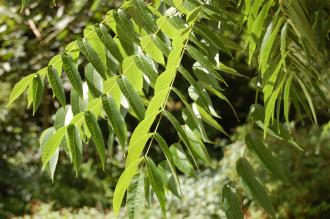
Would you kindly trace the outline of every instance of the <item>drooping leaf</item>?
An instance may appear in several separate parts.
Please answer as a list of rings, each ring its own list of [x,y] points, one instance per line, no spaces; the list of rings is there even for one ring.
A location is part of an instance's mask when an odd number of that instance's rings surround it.
[[[141,120],[144,118],[145,114],[145,109],[142,100],[135,90],[133,88],[127,78],[123,77],[117,79],[117,82],[122,92],[127,99],[130,105],[130,106],[133,110],[138,118]]]
[[[163,137],[158,133],[154,133],[154,138],[158,143],[165,156],[167,161],[168,161],[169,168],[170,168],[174,178],[177,185],[179,188],[179,180],[177,175],[176,172],[174,159],[168,145]]]
[[[127,192],[127,200],[126,205],[129,218],[130,219],[137,219],[141,217],[141,213],[143,208],[144,208],[144,181],[145,181],[143,172],[140,172],[140,173],[134,176],[132,180],[132,181],[128,187]]]
[[[78,94],[75,90],[76,89],[72,89],[70,95],[70,103],[73,114],[74,115],[75,115],[85,110],[85,105],[84,101],[80,98]]]
[[[240,202],[237,196],[233,190],[229,185],[230,184],[225,184],[222,191],[222,205],[228,219],[244,219],[243,214],[240,206]]]
[[[102,102],[104,110],[107,115],[109,119],[114,132],[118,138],[123,151],[125,151],[125,148],[127,136],[127,129],[126,124],[119,111],[114,100],[111,96],[103,95],[102,98]]]
[[[136,11],[136,15],[143,21],[144,25],[143,27],[149,30],[150,32],[155,33],[157,29],[157,26],[152,15],[148,10],[143,0],[132,0],[132,4]]]
[[[61,80],[56,69],[49,65],[48,68],[48,74],[47,74],[49,82],[53,91],[53,93],[58,100],[60,104],[64,107],[66,104],[66,99],[63,85]]]
[[[82,161],[82,142],[81,140],[80,133],[77,127],[72,124],[68,125],[66,137],[67,138],[67,142],[69,146],[71,154],[73,164],[76,172],[76,176],[78,176],[79,168],[80,170],[80,165]]]
[[[170,148],[171,154],[172,154],[175,165],[180,171],[188,175],[193,176],[195,175],[194,169],[192,165],[188,159],[185,153],[180,149],[178,145],[172,145]]]
[[[62,54],[63,68],[67,75],[69,80],[71,83],[76,92],[78,93],[81,98],[83,98],[83,92],[82,85],[82,81],[76,65],[73,60],[73,59],[69,54],[65,53]]]
[[[131,182],[133,177],[138,173],[138,167],[143,158],[140,158],[131,163],[130,165],[126,167],[124,171],[119,178],[113,195],[113,209],[115,217],[117,217],[119,213],[122,202],[125,194]]]
[[[263,142],[262,137],[260,136],[255,132],[251,132],[246,136],[245,141],[246,144],[248,149],[253,152],[256,157],[261,163],[267,169],[276,176],[283,180],[283,181],[288,182],[288,180],[285,173],[283,169],[284,168],[279,165],[279,163],[276,159],[272,154],[269,148],[266,148],[266,147]]]
[[[151,82],[152,87],[155,83],[157,79],[158,75],[156,70],[152,65],[145,57],[141,55],[136,55],[138,56],[134,56],[134,61],[137,67],[148,77]]]
[[[49,162],[46,166],[46,170],[48,171],[52,181],[54,180],[54,176],[58,159],[59,153],[59,149],[57,149],[54,154],[51,158]],[[50,137],[54,134],[55,130],[54,127],[51,127],[43,131],[42,135],[40,137],[40,144],[41,152],[43,153],[44,148],[46,144]]]
[[[177,197],[181,199],[181,196],[179,190],[180,186],[178,182],[176,182],[175,177],[172,172],[167,161],[165,160],[164,160],[158,164],[158,173],[159,173],[163,184],[165,189],[169,190],[173,194]]]
[[[89,91],[92,95],[92,96],[96,98],[101,96],[102,94],[103,85],[103,81],[99,74],[97,74],[93,66],[90,63],[85,66],[85,77],[88,87]]]
[[[238,175],[242,180],[242,182],[244,186],[247,191],[259,205],[263,207],[269,214],[271,216],[275,219],[275,211],[273,207],[272,202],[264,186],[256,176],[256,175],[250,163],[244,158],[240,158],[236,163],[236,168]]]
[[[146,165],[148,178],[151,185],[156,195],[161,207],[164,217],[166,216],[166,207],[165,205],[166,201],[164,187],[162,183],[161,176],[159,172],[159,170],[155,164],[149,157],[145,157],[145,161]]]
[[[122,62],[123,58],[123,57],[120,52],[118,47],[114,40],[111,36],[106,26],[102,24],[98,25],[100,26],[94,26],[95,31],[102,42],[112,56],[116,58],[118,62]]]
[[[101,130],[99,126],[96,118],[90,111],[86,111],[84,115],[85,117],[85,121],[88,129],[91,134],[92,139],[96,147],[97,152],[100,158],[103,170],[104,170],[105,166],[105,146],[104,141]]]
[[[41,102],[44,92],[44,81],[39,74],[33,76],[32,85],[32,95],[33,115],[34,115],[38,108]]]
[[[83,39],[78,39],[77,42],[78,45],[80,50],[84,55],[89,62],[93,65],[96,70],[105,81],[107,77],[106,74],[106,68],[101,59],[97,53],[94,49],[85,38]]]
[[[43,168],[44,170],[47,164],[56,152],[61,143],[68,127],[64,126],[55,131],[55,132],[48,140],[44,147],[43,146],[42,157]]]

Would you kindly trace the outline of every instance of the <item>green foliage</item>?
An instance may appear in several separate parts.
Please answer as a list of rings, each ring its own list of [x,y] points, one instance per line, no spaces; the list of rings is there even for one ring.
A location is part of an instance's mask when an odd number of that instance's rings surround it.
[[[195,175],[194,166],[212,166],[208,152],[204,142],[213,143],[205,132],[204,125],[209,125],[220,133],[227,134],[217,120],[221,117],[214,107],[211,95],[227,102],[232,107],[230,101],[222,94],[223,86],[227,85],[226,77],[242,75],[221,60],[220,54],[232,55],[236,43],[224,36],[224,32],[219,25],[227,31],[236,32],[239,26],[245,35],[243,39],[248,52],[248,64],[257,61],[259,71],[256,79],[257,93],[262,90],[264,107],[256,104],[251,107],[251,124],[256,125],[263,129],[263,138],[257,134],[258,130],[253,129],[246,138],[247,147],[268,170],[283,180],[288,181],[286,176],[269,149],[263,142],[267,135],[275,136],[283,142],[299,147],[292,138],[288,129],[281,124],[281,107],[283,103],[286,122],[289,123],[291,101],[297,113],[301,115],[301,108],[314,123],[318,124],[315,107],[316,102],[326,107],[328,101],[318,83],[324,75],[329,73],[327,61],[329,57],[327,48],[329,19],[324,24],[317,15],[327,16],[330,4],[310,1],[286,0],[278,2],[272,1],[247,1],[238,3],[228,0],[222,6],[215,1],[203,2],[193,0],[171,1],[162,1],[148,5],[140,0],[124,2],[119,9],[109,11],[103,21],[93,26],[87,26],[84,31],[84,37],[70,43],[71,47],[50,61],[48,67],[48,78],[54,94],[62,106],[57,112],[64,109],[66,102],[61,79],[52,67],[58,68],[59,73],[63,68],[73,87],[72,99],[61,119],[61,127],[54,127],[54,132],[43,146],[42,155],[43,168],[50,164],[52,176],[57,162],[50,162],[57,154],[63,138],[67,132],[70,151],[69,155],[77,172],[78,168],[77,149],[82,142],[94,141],[104,171],[107,162],[104,137],[98,121],[105,121],[110,124],[107,132],[114,130],[126,158],[124,171],[119,179],[114,193],[113,204],[114,214],[118,215],[126,192],[136,193],[136,189],[128,189],[135,175],[146,171],[148,176],[145,185],[146,193],[152,188],[159,200],[164,217],[166,217],[165,192],[167,188],[172,191],[179,191],[175,168],[189,175]],[[237,161],[236,171],[246,190],[271,217],[275,218],[276,214],[267,190],[256,174],[251,164],[244,156]],[[45,87],[44,82],[47,71],[46,67],[33,74],[33,79],[25,78],[14,89],[9,101],[11,103],[28,88],[28,102],[33,105],[33,115],[40,105]],[[167,144],[158,129],[164,117],[168,120],[178,134],[179,139],[168,149]],[[239,218],[241,210],[234,192],[225,187],[226,213]],[[176,117],[167,105],[173,97],[173,90],[186,106],[182,111],[182,117]],[[148,154],[155,138],[164,154],[158,167]],[[167,176],[163,174],[164,165],[167,161],[176,182],[171,188],[167,183]],[[137,125],[130,130],[132,134],[127,141],[127,124],[130,117],[135,118]],[[182,77],[190,84],[181,86],[175,82]],[[84,65],[85,77],[83,82],[79,70],[80,64]],[[80,107],[80,101],[85,102],[87,107]],[[314,100],[311,95],[318,95],[319,99]],[[182,60],[190,60],[189,65]],[[181,148],[181,141],[186,148]],[[61,146],[66,150],[66,145]]]

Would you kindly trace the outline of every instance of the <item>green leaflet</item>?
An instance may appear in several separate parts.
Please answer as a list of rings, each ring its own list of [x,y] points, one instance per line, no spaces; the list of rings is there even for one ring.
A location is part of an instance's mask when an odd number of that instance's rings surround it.
[[[47,74],[50,85],[53,91],[53,93],[58,100],[60,104],[64,107],[66,104],[66,99],[63,84],[62,86],[62,82],[58,74],[54,68],[50,65],[48,67],[48,74]]]
[[[101,130],[99,126],[96,118],[90,111],[86,111],[84,115],[85,117],[85,121],[88,129],[91,134],[92,139],[95,145],[100,158],[103,170],[105,169],[105,146]]]
[[[127,129],[126,124],[119,111],[114,100],[111,96],[104,95],[103,94],[102,99],[103,108],[109,119],[114,132],[118,138],[123,151],[125,151],[125,148],[127,136]]]
[[[283,169],[283,167],[281,167],[276,159],[272,154],[269,148],[268,148],[264,145],[262,137],[260,136],[255,132],[248,133],[245,139],[245,142],[249,150],[254,153],[255,156],[261,163],[267,169],[276,176],[285,182],[289,182],[288,181],[287,177]]]
[[[137,67],[148,77],[151,82],[151,86],[155,86],[154,85],[157,79],[158,75],[156,70],[153,66],[153,65],[152,61],[148,60],[143,56],[141,55],[136,55],[138,56],[134,56],[134,62]]]
[[[129,57],[125,57],[122,63],[122,71],[125,76],[134,89],[135,90],[139,92],[142,92],[143,84],[143,72],[139,69],[134,60],[135,56],[127,56]]]
[[[152,135],[152,133],[147,133],[149,134],[145,134],[139,137],[136,141],[129,145],[128,150],[128,154],[125,165],[127,167],[135,161],[139,159],[144,149],[147,142]]]
[[[132,108],[138,119],[142,120],[144,118],[145,114],[145,109],[141,98],[138,94],[134,89],[126,77],[121,77],[123,78],[117,78],[117,82],[122,92],[127,99],[129,103],[131,108]]]
[[[8,102],[6,106],[7,107],[14,102],[17,98],[21,96],[21,95],[26,89],[29,85],[33,79],[35,75],[36,74],[31,74],[27,76],[26,76],[17,83],[15,85],[10,94]]]
[[[293,76],[294,75],[290,74],[288,79],[285,84],[284,93],[283,103],[284,107],[284,114],[286,122],[289,123],[289,116],[290,104],[289,100],[290,94],[291,84]]]
[[[202,88],[192,76],[193,75],[190,75],[189,71],[185,69],[181,64],[179,68],[180,69],[178,69],[182,76],[190,83],[193,88],[194,86],[194,88],[198,95],[201,100],[202,103],[205,108],[209,109],[209,107],[207,106],[211,105],[209,98],[206,97],[205,93],[204,93]]]
[[[68,125],[66,136],[67,142],[67,143],[69,146],[71,154],[73,164],[76,172],[76,176],[78,176],[78,174],[81,162],[82,162],[82,143],[80,135],[80,133],[77,127],[72,124]]]
[[[281,17],[278,21],[274,29],[270,28],[271,33],[270,34],[266,34],[263,40],[261,47],[259,58],[259,66],[263,75],[264,71],[265,72],[269,64],[268,60],[270,57],[272,47],[273,49],[274,47],[275,41],[278,35],[278,33],[284,21],[284,18]]]
[[[44,81],[39,74],[33,76],[32,85],[32,99],[33,111],[33,115],[34,115],[38,108],[41,102],[42,96],[43,98],[44,88]]]
[[[192,158],[194,159],[193,153],[197,154],[199,158],[200,157],[203,157],[203,155],[198,153],[198,152],[191,143],[190,140],[187,135],[183,128],[182,128],[180,123],[178,121],[172,114],[167,111],[164,111],[163,114],[171,123],[178,133],[178,136],[179,134],[181,140],[182,140],[188,149],[191,154]]]
[[[288,23],[285,23],[282,28],[281,30],[280,43],[281,43],[280,46],[282,62],[283,62],[284,66],[286,66],[285,58],[286,58],[287,39],[288,25]]]
[[[108,31],[108,29],[105,25],[101,24],[99,26],[95,25],[94,28],[95,31],[102,42],[106,48],[110,53],[118,62],[122,62],[123,58],[122,54],[120,52],[118,47],[116,43]]]
[[[187,108],[187,112],[186,112],[193,122],[195,127],[197,127],[198,128],[200,133],[203,138],[204,141],[209,141],[205,130],[203,124],[200,119],[196,117],[193,110],[188,101],[185,97],[179,90],[174,87],[172,89],[177,95],[179,97],[186,107]]]
[[[75,115],[85,110],[85,105],[83,101],[83,99],[82,101],[78,94],[75,90],[76,89],[72,89],[70,95],[70,103],[73,114],[74,115]]]
[[[217,69],[228,74],[240,77],[248,78],[246,76],[241,74],[233,68],[230,67],[219,61],[219,64],[217,65]]]
[[[163,214],[164,217],[166,217],[166,207],[165,205],[166,201],[164,187],[162,183],[161,174],[160,176],[159,170],[155,164],[149,157],[145,157],[145,161],[146,165],[148,178],[151,185],[157,197],[161,207]]]
[[[68,127],[64,126],[55,131],[55,133],[49,138],[47,142],[43,148],[42,154],[42,158],[43,168],[44,170],[47,164],[56,152],[58,148],[61,143],[64,136]]]
[[[165,159],[158,164],[158,173],[159,173],[163,184],[165,189],[169,190],[173,194],[180,199],[181,199],[181,196],[178,189],[179,187],[179,185],[177,181],[176,183],[175,177],[170,169],[168,162]]]
[[[156,32],[157,28],[157,26],[152,15],[148,10],[143,0],[132,0],[132,4],[134,8],[136,11],[136,15],[142,20],[144,24],[143,27],[149,30],[149,32],[153,33]]]
[[[230,184],[225,184],[222,191],[222,205],[228,219],[242,219],[244,218],[242,210],[240,206],[240,202],[237,196],[233,190],[229,185]]]
[[[128,154],[125,165],[126,167],[130,164],[135,160],[139,158],[144,148],[147,141],[150,137],[153,134],[149,133],[148,133],[155,119],[159,112],[158,110],[156,113],[151,113],[153,114],[146,113],[147,117],[142,121],[137,126],[132,134],[128,147]],[[155,99],[153,98],[153,100],[157,100]],[[150,102],[149,107],[151,104]],[[138,151],[138,153],[135,152]]]
[[[197,104],[193,103],[193,110],[195,107],[199,113],[201,115],[199,115],[202,120],[208,124],[222,133],[228,136],[228,135],[219,123],[214,119],[212,117],[209,113],[205,111],[203,107],[201,107]]]
[[[84,29],[83,34],[84,32],[84,38],[93,49],[96,52],[97,56],[103,65],[104,66],[106,66],[107,52],[107,50],[102,42],[100,41],[98,36],[96,32],[95,33],[94,25],[89,25]],[[106,67],[106,69],[105,74],[110,77],[111,75],[111,74]],[[78,46],[79,48],[79,44],[77,42]],[[79,40],[80,39],[76,40],[79,41]]]
[[[270,120],[274,113],[275,109],[275,105],[277,98],[282,90],[283,90],[284,83],[286,79],[286,77],[280,77],[277,79],[281,81],[279,83],[278,85],[274,91],[272,93],[270,97],[268,102],[267,103],[265,111],[265,118],[264,123],[265,127],[268,127]],[[266,128],[264,131],[264,135],[266,135]]]
[[[188,125],[183,125],[182,127],[186,134],[189,139],[191,145],[191,149],[193,153],[203,161],[205,165],[210,165],[210,157],[206,148],[203,142],[200,138],[199,136],[199,132],[196,130],[191,130]]]
[[[236,163],[236,168],[238,176],[241,178],[243,185],[248,192],[254,199],[260,205],[268,212],[271,217],[275,218],[275,211],[273,207],[272,202],[264,186],[258,179],[250,163],[244,158],[240,158]]]
[[[114,99],[116,104],[118,108],[119,109],[121,102],[122,96],[123,96],[121,91],[118,85],[117,80],[118,76],[114,76],[108,79],[108,80],[104,82],[103,93],[106,94],[110,94],[113,98]]]
[[[224,43],[222,38],[221,38],[219,33],[213,30],[209,30],[211,29],[206,25],[202,24],[196,24],[194,28],[194,31],[196,31],[196,33],[204,38],[208,42],[222,51],[229,55],[231,55],[231,53],[229,49],[225,46],[225,41]]]
[[[97,98],[90,100],[87,105],[86,110],[91,112],[95,117],[97,117],[101,114],[102,104],[101,98]]]
[[[179,28],[178,30],[172,23],[170,18],[166,16],[161,16],[163,17],[158,18],[156,22],[158,27],[159,28],[169,37],[172,39],[173,39],[177,38],[180,34]]]
[[[197,21],[200,14],[202,10],[202,6],[198,6],[200,7],[197,7],[193,10],[190,12],[189,13],[186,17],[186,22],[191,25],[195,23]]]
[[[119,9],[113,12],[113,16],[116,22],[116,30],[120,40],[124,40],[125,42],[127,39],[127,43],[132,42],[132,39],[134,42],[138,42],[137,36],[134,30],[133,24],[132,23],[128,18],[124,11],[121,9]]]
[[[48,66],[54,66],[52,67],[54,68],[60,77],[62,74],[62,69],[63,63],[61,59],[61,54],[59,54],[55,56],[51,58],[51,59],[48,64]]]
[[[249,62],[251,65],[252,58],[254,53],[257,46],[257,42],[256,42],[259,38],[262,32],[263,28],[263,26],[266,20],[266,16],[268,15],[268,12],[273,2],[273,0],[270,0],[263,6],[260,12],[256,18],[251,29],[251,31],[252,32],[248,33],[252,35],[248,38],[249,40]]]
[[[94,49],[88,42],[87,39],[83,38],[85,39],[78,39],[77,42],[78,45],[80,50],[84,55],[89,62],[93,65],[96,70],[105,81],[107,77],[106,74],[106,68],[98,54]]]
[[[186,49],[190,56],[195,60],[196,60],[205,68],[211,73],[220,81],[225,83],[225,82],[222,76],[215,70],[216,67],[213,62],[212,64],[210,61],[212,59],[209,59],[200,52],[201,51],[192,46],[188,45],[187,45]]]
[[[65,126],[65,120],[67,112],[67,108],[60,108],[56,111],[54,124],[55,130],[57,130],[64,126]]]
[[[73,60],[77,61],[77,60],[79,57],[80,51],[76,40],[75,40],[71,42],[65,47],[65,48],[64,52],[69,53]]]
[[[297,78],[298,81],[306,98],[313,117],[314,118],[310,120],[313,120],[314,119],[315,124],[318,125],[318,123],[316,113],[314,107],[313,101],[308,89],[307,89],[305,85],[301,80],[300,78]]]
[[[177,187],[179,187],[179,181],[178,177],[176,173],[175,167],[175,163],[171,152],[168,146],[168,145],[163,137],[158,133],[154,133],[154,138],[158,143],[158,144],[163,152],[165,156],[168,163],[169,167],[170,168],[176,183]]]
[[[173,145],[169,147],[176,167],[182,172],[188,175],[193,176],[195,175],[194,169],[192,165],[188,159],[185,153],[180,149],[179,150],[179,145]]]
[[[164,57],[161,50],[158,47],[155,41],[157,40],[152,36],[150,35],[148,35],[143,37],[140,40],[140,44],[144,51],[152,58],[158,63],[162,65],[165,65]]]
[[[89,63],[85,66],[85,77],[88,87],[89,90],[92,95],[92,96],[96,98],[101,96],[102,94],[103,85],[103,81],[99,74],[98,74],[94,71],[94,67]]]
[[[138,167],[143,158],[141,158],[136,160],[128,166],[126,167],[124,171],[119,178],[113,195],[113,209],[115,217],[117,217],[119,213],[120,209],[125,193],[131,182],[133,177],[138,173]]]
[[[46,169],[50,176],[52,181],[54,180],[54,175],[56,168],[56,167],[58,160],[59,153],[59,149],[57,149],[47,165]],[[43,151],[47,142],[48,142],[49,138],[53,135],[55,131],[54,127],[47,128],[49,129],[44,130],[40,137],[40,143],[41,153],[43,153]]]
[[[132,181],[128,187],[127,192],[127,197],[126,206],[129,219],[136,219],[141,218],[141,214],[142,210],[144,207],[144,181],[145,181],[143,172],[140,172],[140,173],[134,176],[132,180]]]
[[[69,80],[71,83],[76,92],[78,93],[81,98],[83,98],[83,94],[82,83],[80,75],[78,71],[78,69],[71,56],[66,53],[63,53],[61,57],[62,57],[63,64],[63,68],[67,75]]]

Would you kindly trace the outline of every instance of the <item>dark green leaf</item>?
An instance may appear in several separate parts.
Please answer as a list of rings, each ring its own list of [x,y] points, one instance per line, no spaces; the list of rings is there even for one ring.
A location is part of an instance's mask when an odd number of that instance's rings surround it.
[[[240,158],[236,163],[236,168],[238,175],[242,180],[242,182],[245,188],[258,204],[262,206],[269,214],[271,216],[275,219],[275,211],[273,207],[272,202],[264,186],[258,179],[250,163],[244,158]]]
[[[44,81],[41,77],[41,76],[37,74],[38,75],[34,75],[32,82],[32,89],[33,107],[33,115],[36,112],[40,104],[43,97],[44,91]]]
[[[73,87],[82,99],[83,98],[83,94],[82,83],[80,75],[78,71],[78,69],[71,56],[66,53],[62,53],[63,68],[67,75]]]
[[[127,136],[127,129],[126,124],[119,111],[113,98],[110,96],[103,95],[102,98],[102,102],[104,110],[107,115],[109,119],[114,132],[118,138],[123,151],[125,151],[126,140]]]
[[[107,77],[106,74],[106,68],[98,54],[94,49],[88,42],[87,39],[83,38],[84,39],[78,39],[77,42],[78,45],[80,50],[84,55],[89,62],[93,65],[96,70],[105,81]]]
[[[78,174],[81,162],[82,162],[82,143],[80,135],[80,133],[77,127],[76,127],[72,124],[70,124],[67,129],[67,142],[69,146],[71,154],[73,164],[76,172],[76,176],[78,176]]]
[[[240,202],[237,196],[233,190],[229,185],[230,184],[225,184],[222,191],[222,205],[228,219],[244,219],[242,210],[240,206]]]
[[[101,161],[103,169],[104,171],[105,165],[105,146],[104,141],[101,130],[99,126],[96,118],[90,111],[86,111],[84,115],[85,115],[85,121],[88,129],[91,134],[92,139],[95,145]]]
[[[53,93],[58,100],[60,104],[64,107],[66,104],[66,99],[63,85],[58,73],[52,66],[48,66],[48,74],[47,74],[50,85],[53,91]]]
[[[142,100],[135,90],[134,90],[132,86],[127,79],[128,78],[123,77],[117,79],[117,82],[122,92],[127,99],[130,105],[130,106],[133,110],[138,118],[141,120],[144,118],[145,114],[145,109]]]

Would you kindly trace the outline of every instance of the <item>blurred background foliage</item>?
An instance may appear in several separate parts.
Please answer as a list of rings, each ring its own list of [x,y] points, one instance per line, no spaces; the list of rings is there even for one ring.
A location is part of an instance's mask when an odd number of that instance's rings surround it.
[[[4,108],[13,84],[26,75],[46,66],[51,57],[62,51],[66,44],[79,37],[84,27],[101,21],[107,11],[120,5],[121,1],[93,0],[83,0],[57,1],[56,6],[50,1],[32,1],[27,8],[20,12],[20,1],[4,0],[0,2],[0,153],[0,218],[4,218],[22,215],[30,215],[34,218],[98,218],[111,217],[110,202],[114,186],[123,167],[122,157],[114,153],[104,172],[100,168],[92,148],[85,145],[84,161],[79,176],[76,178],[69,161],[65,156],[60,156],[60,163],[57,167],[54,182],[46,174],[41,172],[41,164],[38,138],[42,130],[49,127],[58,104],[50,102],[51,93],[45,93],[41,108],[33,118],[22,99],[13,104],[8,108]],[[228,105],[218,101],[213,101],[215,107],[222,116],[221,124],[232,137],[223,136],[209,128],[208,133],[217,136],[217,144],[208,147],[216,167],[214,170],[201,170],[196,178],[182,175],[180,178],[184,199],[180,200],[174,197],[169,197],[168,206],[169,218],[223,218],[224,214],[220,205],[220,196],[222,185],[230,179],[236,177],[234,173],[235,162],[243,153],[244,136],[251,127],[246,125],[250,105],[255,102],[255,88],[253,77],[256,72],[256,66],[248,66],[242,50],[237,50],[232,59],[225,55],[221,58],[251,80],[227,76],[228,89],[224,92],[232,103],[238,115],[239,120],[235,120],[235,116]],[[300,153],[294,148],[269,138],[268,144],[291,176],[292,186],[286,185],[266,174],[263,175],[268,188],[273,194],[274,204],[279,213],[279,218],[330,218],[330,191],[328,185],[330,181],[330,123],[317,129],[302,120],[292,126],[292,132],[296,140],[305,151]],[[257,210],[248,197],[244,197],[243,201],[246,218],[267,218],[266,214]],[[160,218],[162,213],[156,204],[141,214],[148,218]],[[326,124],[329,120],[329,111],[323,109],[318,112],[321,117],[320,124]],[[159,132],[166,133],[166,139],[172,139],[175,133],[167,130],[167,126],[163,124]],[[238,43],[242,40],[234,33],[225,33]],[[173,112],[181,103],[173,100]],[[157,151],[153,151],[153,157],[157,156]],[[125,218],[125,211],[121,214]]]

